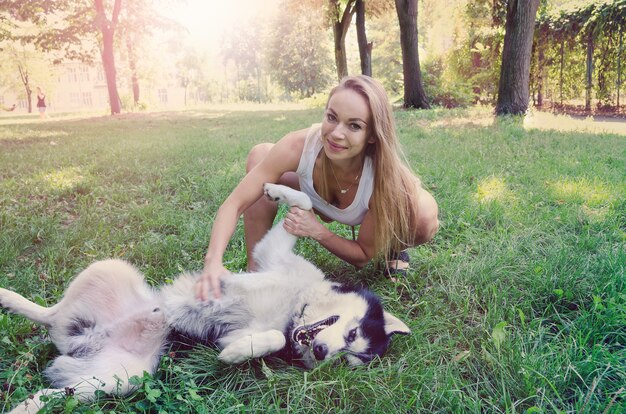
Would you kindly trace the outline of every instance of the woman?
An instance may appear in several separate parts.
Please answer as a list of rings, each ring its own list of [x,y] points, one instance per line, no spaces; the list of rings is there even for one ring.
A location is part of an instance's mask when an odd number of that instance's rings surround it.
[[[264,182],[280,183],[307,193],[313,201],[314,212],[292,208],[285,217],[284,227],[291,234],[314,239],[334,255],[358,267],[362,267],[375,256],[386,256],[389,274],[403,271],[408,265],[408,254],[391,253],[429,241],[438,229],[437,204],[402,160],[401,151],[395,132],[392,110],[383,86],[368,76],[345,77],[330,93],[322,123],[288,134],[275,144],[259,144],[250,151],[247,162],[247,174],[220,207],[216,216],[202,274],[196,286],[196,296],[202,300],[208,300],[210,290],[216,298],[220,297],[219,278],[229,273],[222,263],[224,251],[235,229],[239,216],[243,214],[249,271],[256,269],[252,254],[255,245],[271,227],[278,207],[261,195]],[[354,226],[361,225],[356,240],[345,239],[333,233],[317,220],[316,213],[324,222],[335,221]]]
[[[40,120],[46,118],[46,111],[45,94],[41,88],[37,86],[37,107],[39,111],[40,116]]]

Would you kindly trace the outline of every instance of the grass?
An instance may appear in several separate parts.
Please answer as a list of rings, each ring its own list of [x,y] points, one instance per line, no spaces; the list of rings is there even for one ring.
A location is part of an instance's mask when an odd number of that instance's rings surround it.
[[[299,250],[338,281],[365,283],[380,295],[388,309],[408,322],[414,334],[395,338],[387,356],[356,370],[331,362],[306,372],[270,358],[232,367],[217,362],[215,349],[201,348],[184,357],[165,355],[156,375],[135,379],[141,389],[127,398],[106,397],[87,405],[66,396],[48,405],[53,412],[201,412],[484,413],[618,413],[626,411],[626,291],[624,271],[626,260],[626,137],[608,132],[539,129],[536,124],[526,128],[513,120],[497,122],[485,111],[397,111],[398,130],[408,159],[439,203],[442,226],[433,242],[412,250],[412,269],[406,281],[396,284],[383,279],[374,263],[357,272],[308,240],[300,241]],[[182,271],[200,269],[217,207],[244,173],[246,151],[256,143],[271,140],[319,120],[320,110],[278,111],[234,111],[221,109],[40,122],[3,122],[0,126],[0,286],[8,287],[41,304],[55,304],[72,277],[94,260],[122,256],[139,267],[153,284],[163,283]],[[47,383],[40,373],[55,354],[44,328],[4,311],[0,316],[0,411],[6,410]],[[233,272],[246,267],[242,228],[237,229],[224,260]],[[334,224],[334,230],[349,235],[349,229]]]

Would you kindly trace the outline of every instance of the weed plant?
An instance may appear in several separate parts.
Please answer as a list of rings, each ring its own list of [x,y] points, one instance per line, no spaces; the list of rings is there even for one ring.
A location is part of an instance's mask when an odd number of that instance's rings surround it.
[[[387,307],[410,325],[411,336],[395,337],[387,355],[357,370],[334,360],[307,372],[269,357],[232,367],[219,363],[215,349],[199,347],[187,354],[166,354],[156,375],[133,379],[140,389],[126,398],[103,396],[95,403],[80,403],[73,397],[53,398],[46,412],[241,413],[245,412],[378,413],[626,413],[626,251],[626,137],[604,133],[525,129],[516,119],[483,123],[478,119],[493,119],[483,111],[396,111],[398,130],[409,162],[439,203],[441,227],[433,242],[411,250],[412,268],[407,278],[396,283],[386,280],[375,262],[358,271],[308,240],[300,240],[297,249],[337,281],[365,284],[379,294]],[[0,284],[44,306],[56,303],[74,275],[96,260],[112,257],[125,258],[143,271],[152,285],[166,283],[182,271],[201,269],[216,209],[245,173],[246,153],[256,143],[272,141],[321,119],[321,109],[296,111],[194,111],[0,125]],[[47,384],[41,373],[56,353],[45,328],[5,311],[0,312],[0,411],[7,410]],[[246,269],[243,233],[239,226],[224,258],[231,271]],[[333,230],[350,237],[348,227],[332,224]]]

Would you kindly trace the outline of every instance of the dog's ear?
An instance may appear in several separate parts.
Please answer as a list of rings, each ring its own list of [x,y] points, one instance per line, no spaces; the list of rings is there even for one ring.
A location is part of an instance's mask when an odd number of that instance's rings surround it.
[[[396,334],[403,334],[405,335],[410,334],[411,331],[407,325],[395,316],[388,312],[384,311],[385,333],[389,336]]]

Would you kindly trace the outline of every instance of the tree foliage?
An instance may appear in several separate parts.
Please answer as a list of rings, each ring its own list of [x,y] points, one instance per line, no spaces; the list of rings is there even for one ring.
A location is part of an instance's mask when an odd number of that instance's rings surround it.
[[[298,6],[299,1],[286,1],[284,5],[290,10],[299,11],[295,14],[289,15],[285,13],[278,14],[273,22],[268,38],[266,59],[273,77],[284,89],[288,93],[296,93],[301,97],[309,97],[316,93],[320,92],[330,84],[332,61],[326,35],[323,24],[323,11],[312,9],[303,5]]]
[[[545,70],[547,77],[544,87],[556,102],[561,103],[565,100],[579,97],[582,92],[583,84],[587,95],[586,104],[589,110],[592,92],[596,95],[598,106],[610,106],[615,104],[620,91],[624,57],[623,35],[626,25],[626,0],[597,0],[564,8],[547,10],[538,17],[537,28],[537,36],[542,36],[546,57],[543,62],[536,61],[533,67],[535,74]],[[539,87],[535,84],[535,90],[539,93]]]

